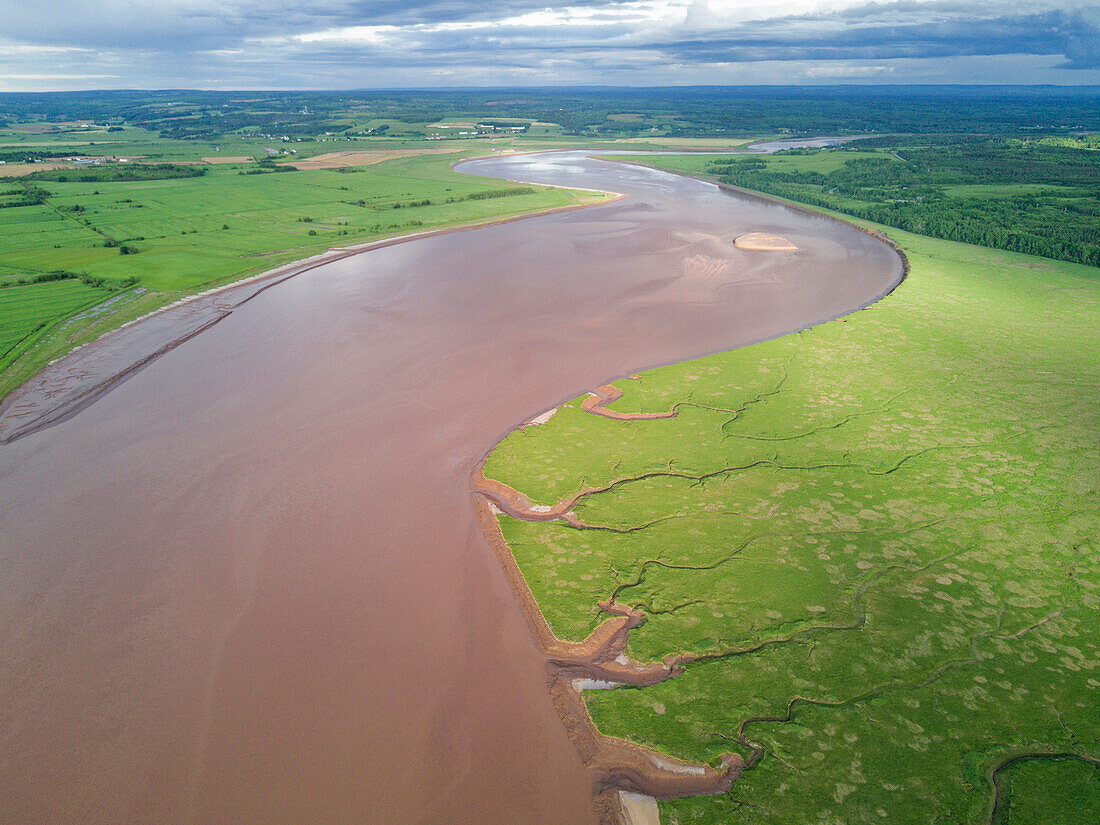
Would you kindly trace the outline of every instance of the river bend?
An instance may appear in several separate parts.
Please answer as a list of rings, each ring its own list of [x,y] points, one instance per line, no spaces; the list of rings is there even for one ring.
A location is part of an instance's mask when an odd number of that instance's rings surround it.
[[[628,196],[609,204],[392,245],[320,266],[235,302],[233,291],[217,296],[221,320],[166,351],[63,420],[0,447],[0,821],[67,823],[265,823],[592,823],[587,778],[545,694],[543,664],[516,600],[473,519],[470,468],[516,423],[616,377],[778,335],[865,306],[901,279],[900,257],[883,243],[838,222],[685,178],[569,152],[495,157],[462,163],[462,172],[620,192]],[[749,231],[781,235],[797,253],[736,249],[730,239]],[[63,381],[79,360],[127,346],[120,334],[49,368]],[[172,326],[172,309],[156,322]]]

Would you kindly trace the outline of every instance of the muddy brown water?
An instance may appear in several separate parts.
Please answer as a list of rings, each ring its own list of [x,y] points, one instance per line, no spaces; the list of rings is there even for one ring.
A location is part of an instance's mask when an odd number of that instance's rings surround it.
[[[546,695],[542,661],[512,593],[475,523],[469,469],[514,425],[581,392],[643,368],[742,345],[851,311],[892,288],[902,274],[897,254],[879,242],[839,223],[665,173],[556,153],[494,158],[463,164],[462,171],[626,193],[612,204],[393,245],[316,268],[264,290],[63,420],[0,446],[0,823],[592,823],[587,779]],[[109,367],[117,335],[49,369],[63,376]],[[798,253],[737,250],[729,240],[746,232],[775,233],[795,242]],[[203,308],[191,306],[179,315],[185,328]],[[20,400],[33,407],[34,384]]]

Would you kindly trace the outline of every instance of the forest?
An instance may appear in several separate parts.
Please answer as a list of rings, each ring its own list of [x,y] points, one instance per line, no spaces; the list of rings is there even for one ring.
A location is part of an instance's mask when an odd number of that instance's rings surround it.
[[[398,90],[306,92],[120,91],[0,94],[0,124],[30,120],[62,123],[85,118],[117,126],[138,126],[175,139],[209,139],[236,131],[304,137],[327,132],[361,134],[366,120],[385,119],[410,124],[430,123],[446,118],[477,118],[481,122],[504,123],[528,120],[559,125],[565,135],[591,137],[655,135],[673,137],[894,133],[1060,134],[1100,129],[1100,90],[1093,87],[895,87],[702,86],[667,88],[509,88],[466,90]],[[391,136],[402,129],[390,127]]]
[[[1100,265],[1100,154],[1095,150],[1037,140],[990,137],[944,138],[927,136],[902,140],[880,138],[852,143],[858,154],[830,171],[820,171],[801,161],[809,156],[832,152],[841,157],[850,149],[818,150],[790,150],[771,156],[716,160],[707,169],[727,183],[845,212],[856,217],[930,236],[1091,265]],[[866,148],[876,151],[869,157]]]

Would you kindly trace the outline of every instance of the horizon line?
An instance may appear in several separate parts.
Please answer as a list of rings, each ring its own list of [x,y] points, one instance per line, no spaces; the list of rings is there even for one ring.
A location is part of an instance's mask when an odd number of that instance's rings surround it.
[[[106,88],[87,88],[24,90],[0,90],[0,96],[13,95],[83,94],[132,92],[161,93],[199,92],[228,94],[250,92],[276,94],[328,93],[465,92],[510,91],[600,91],[604,90],[649,91],[672,89],[727,90],[772,89],[809,90],[852,89],[875,89],[880,90],[903,89],[957,90],[968,89],[993,90],[1021,90],[1060,89],[1081,91],[1090,90],[1100,91],[1100,84],[1011,83],[887,83],[883,82],[863,83],[851,82],[826,84],[764,83],[736,84],[669,84],[647,85],[577,84],[511,85],[483,85],[376,87],[317,87],[303,88],[283,87],[275,88],[253,87],[214,88],[208,87],[151,87],[125,86]]]

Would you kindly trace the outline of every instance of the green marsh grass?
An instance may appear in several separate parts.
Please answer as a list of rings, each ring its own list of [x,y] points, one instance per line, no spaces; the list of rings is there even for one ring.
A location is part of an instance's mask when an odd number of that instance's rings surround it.
[[[614,486],[579,503],[576,513],[593,530],[500,517],[503,531],[546,617],[562,637],[580,639],[601,620],[596,602],[609,596],[650,611],[651,620],[631,635],[630,654],[646,661],[677,653],[701,656],[680,677],[654,687],[590,692],[587,704],[600,729],[678,756],[713,762],[724,751],[758,744],[767,754],[724,795],[660,803],[667,823],[986,823],[993,803],[993,771],[1017,753],[1100,753],[1100,639],[1100,558],[1097,554],[1100,408],[1100,276],[1096,269],[887,230],[911,258],[912,274],[893,294],[866,310],[794,335],[617,381],[625,394],[613,407],[627,411],[680,410],[676,418],[623,423],[583,413],[576,398],[546,424],[514,433],[493,453],[485,472],[547,504],[588,486]],[[1041,787],[1056,776],[1055,763],[1033,762],[1012,789],[1015,808],[1040,811],[1018,821],[1077,824],[1085,807],[1057,803]],[[1084,775],[1071,780],[1079,797],[1096,784]]]

